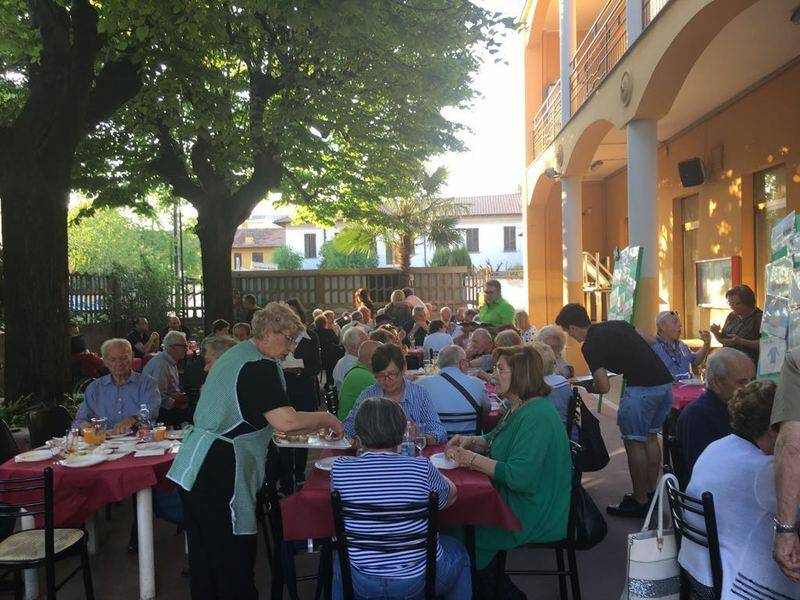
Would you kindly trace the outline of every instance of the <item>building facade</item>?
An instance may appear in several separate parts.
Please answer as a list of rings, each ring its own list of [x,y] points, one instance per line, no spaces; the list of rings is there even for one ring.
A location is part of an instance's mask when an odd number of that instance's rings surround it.
[[[254,270],[275,269],[273,255],[276,249],[286,243],[286,236],[283,229],[258,227],[253,228],[247,227],[237,229],[231,251],[231,268],[236,271],[245,270]]]
[[[800,207],[800,13],[796,0],[528,0],[523,11],[526,152],[523,205],[526,235],[525,268],[530,313],[537,325],[552,322],[565,301],[586,303],[587,254],[611,258],[615,249],[635,244],[644,248],[636,325],[653,332],[656,312],[667,308],[681,312],[686,337],[697,338],[697,331],[722,322],[728,311],[723,292],[734,283],[750,284],[763,307],[765,265],[769,260],[770,229],[779,219]]]

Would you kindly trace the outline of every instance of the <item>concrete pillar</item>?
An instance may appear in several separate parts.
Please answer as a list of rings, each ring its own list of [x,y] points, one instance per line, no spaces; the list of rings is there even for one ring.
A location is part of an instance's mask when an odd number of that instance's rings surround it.
[[[630,246],[640,246],[644,249],[638,295],[636,325],[647,331],[655,331],[654,320],[659,308],[658,261],[658,232],[657,228],[658,210],[657,181],[657,133],[655,120],[634,120],[627,124],[627,151],[628,237]]]
[[[561,178],[561,187],[563,262],[564,302],[576,302],[583,303],[582,285],[583,281],[582,234],[582,217],[581,178],[577,176],[570,176]]]
[[[643,3],[638,1],[628,1],[626,7],[626,24],[627,44],[629,47],[634,43],[641,33],[643,28]]]
[[[561,101],[562,126],[566,124],[571,116],[571,91],[570,80],[571,68],[570,64],[575,54],[577,43],[576,0],[559,0],[559,37],[560,59]]]

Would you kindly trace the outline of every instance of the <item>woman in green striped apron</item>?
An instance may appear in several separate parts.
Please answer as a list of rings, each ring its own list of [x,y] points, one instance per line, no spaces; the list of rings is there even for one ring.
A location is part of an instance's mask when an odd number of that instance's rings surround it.
[[[256,496],[264,481],[267,449],[273,430],[291,433],[306,433],[330,427],[340,438],[344,431],[337,418],[326,412],[295,412],[286,395],[283,373],[278,362],[296,347],[296,339],[305,328],[293,311],[284,303],[271,303],[252,317],[252,337],[224,353],[210,370],[194,416],[195,425],[188,433],[167,476],[179,486],[188,540],[192,599],[257,599],[253,575],[257,541],[257,526],[255,514]]]

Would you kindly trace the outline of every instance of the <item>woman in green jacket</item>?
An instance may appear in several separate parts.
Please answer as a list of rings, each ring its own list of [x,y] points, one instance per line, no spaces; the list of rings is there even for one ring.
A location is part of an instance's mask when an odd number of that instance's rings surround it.
[[[569,443],[564,426],[552,403],[547,398],[551,388],[544,382],[541,356],[533,347],[522,345],[495,349],[497,393],[510,401],[510,409],[492,432],[483,436],[454,436],[448,444],[446,455],[463,467],[484,473],[491,478],[495,487],[522,524],[520,532],[485,526],[476,526],[476,557],[480,580],[474,584],[480,587],[482,583],[492,587],[496,578],[502,576],[503,564],[495,558],[498,552],[508,550],[527,543],[542,543],[565,538],[570,499],[572,466]],[[509,578],[503,577],[506,585],[513,586]]]

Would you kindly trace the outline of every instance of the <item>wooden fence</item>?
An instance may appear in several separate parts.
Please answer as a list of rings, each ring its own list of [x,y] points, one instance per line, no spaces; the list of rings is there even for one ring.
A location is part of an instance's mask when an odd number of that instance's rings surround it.
[[[307,307],[339,310],[353,307],[353,296],[355,289],[364,288],[368,290],[373,301],[379,305],[388,303],[392,292],[401,287],[402,274],[399,270],[387,268],[375,269],[340,270],[261,271],[233,272],[233,285],[236,304],[240,305],[242,295],[249,293],[255,295],[258,303],[262,305],[270,301],[283,300],[293,297],[299,298]],[[482,286],[488,277],[486,271],[475,271],[462,267],[411,268],[411,284],[418,296],[439,307],[447,305],[452,306],[477,305]]]
[[[255,294],[258,304],[298,297],[307,307],[340,310],[353,307],[353,292],[360,288],[366,288],[377,305],[388,303],[392,291],[401,287],[401,272],[396,269],[344,270],[246,271],[233,272],[233,294],[237,315],[240,311],[241,296],[248,293]],[[110,274],[92,275],[74,273],[69,275],[69,306],[72,317],[82,323],[112,323],[122,330],[129,326],[128,319],[139,314],[148,314],[149,301],[134,290],[122,288],[116,276]],[[438,307],[476,305],[488,274],[484,270],[475,271],[462,267],[411,268],[411,285],[420,297]],[[178,285],[169,294],[168,309],[182,318],[200,324],[204,316],[203,289],[200,280],[185,280],[182,291]]]

